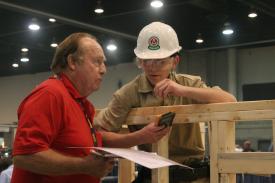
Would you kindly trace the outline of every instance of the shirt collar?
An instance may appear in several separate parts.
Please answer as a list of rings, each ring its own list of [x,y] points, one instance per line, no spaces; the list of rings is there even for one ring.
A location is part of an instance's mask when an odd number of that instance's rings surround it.
[[[95,113],[95,109],[92,103],[90,103],[86,97],[80,95],[80,94],[74,86],[72,82],[70,80],[64,73],[60,73],[58,76],[50,77],[50,79],[54,79],[53,78],[57,79],[63,83],[65,87],[72,97],[74,99],[82,106],[85,113],[87,113],[88,116],[91,116],[91,121],[93,121]]]
[[[138,86],[138,92],[143,93],[148,93],[153,91],[153,87],[150,83],[146,77],[144,73],[142,74],[141,74]]]
[[[80,94],[75,87],[68,77],[63,73],[62,73],[58,75],[58,77],[60,80],[61,81],[62,81],[64,85],[70,94],[74,99],[82,100],[86,98],[85,97],[80,95]]]

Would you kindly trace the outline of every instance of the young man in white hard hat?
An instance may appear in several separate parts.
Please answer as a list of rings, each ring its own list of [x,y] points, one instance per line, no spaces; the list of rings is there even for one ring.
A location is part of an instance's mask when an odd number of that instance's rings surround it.
[[[134,50],[139,66],[144,72],[115,92],[112,99],[106,108],[99,113],[96,121],[96,125],[105,130],[115,132],[119,131],[126,118],[129,111],[135,107],[160,106],[177,105],[203,103],[230,102],[236,102],[235,97],[219,88],[211,88],[207,87],[200,77],[181,74],[176,74],[175,69],[180,60],[179,52],[181,48],[179,44],[176,32],[169,25],[159,22],[153,22],[143,28],[139,34],[137,41],[137,46]],[[173,127],[169,138],[169,158],[179,162],[188,164],[194,160],[201,160],[204,155],[204,149],[201,138],[200,128],[198,124],[186,124]],[[170,182],[181,182],[187,180],[179,180],[182,176],[178,175],[184,173],[184,170],[170,170]],[[146,182],[146,180],[139,178],[151,179],[150,175],[140,171],[137,182]],[[141,126],[129,126],[132,135],[138,134],[138,130],[142,128]],[[150,144],[139,146],[140,149],[150,151]],[[198,177],[194,177],[189,180],[195,180]]]

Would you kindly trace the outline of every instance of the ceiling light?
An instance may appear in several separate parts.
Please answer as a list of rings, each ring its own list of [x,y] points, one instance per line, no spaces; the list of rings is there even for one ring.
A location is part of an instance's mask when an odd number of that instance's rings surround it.
[[[28,27],[30,30],[36,31],[40,29],[40,27],[37,22],[36,19],[32,19],[32,21]]]
[[[29,51],[28,48],[24,47],[20,49],[22,50],[20,51],[24,52],[28,52]]]
[[[204,42],[204,40],[202,38],[201,33],[199,33],[196,40],[196,43],[200,44]]]
[[[36,31],[40,29],[40,26],[37,24],[31,24],[27,27],[31,30]]]
[[[228,23],[228,22],[224,24],[224,27],[222,33],[225,35],[230,35],[234,33],[234,31],[231,26],[230,23]]]
[[[163,6],[163,2],[160,0],[155,0],[151,1],[150,5],[154,8],[159,8]]]
[[[19,67],[19,64],[18,63],[14,63],[13,62],[12,67],[17,68]]]
[[[104,12],[105,11],[101,8],[96,8],[94,11],[95,13],[100,14]]]
[[[197,38],[196,41],[196,43],[200,44],[204,42],[204,40],[200,38]]]
[[[224,35],[230,35],[234,33],[235,32],[231,29],[224,29],[223,32]]]
[[[19,60],[22,62],[29,62],[29,58],[25,57],[23,57]]]
[[[29,52],[21,52],[21,57],[20,61],[23,62],[29,62],[28,54],[27,53]]]
[[[56,19],[52,18],[49,18],[49,22],[53,22],[52,23],[56,22]]]
[[[250,18],[256,18],[257,17],[257,13],[254,11],[253,11],[249,13],[248,16]]]
[[[56,43],[51,43],[50,46],[54,48],[58,46],[58,44]]]
[[[114,44],[109,44],[109,46],[108,44],[106,48],[110,51],[115,51],[117,48],[118,47]]]
[[[50,45],[50,46],[54,48],[58,46],[58,44],[55,40],[55,39],[54,37]]]
[[[101,4],[101,1],[97,1],[97,4],[94,10],[95,13],[100,14],[104,12],[104,10]]]

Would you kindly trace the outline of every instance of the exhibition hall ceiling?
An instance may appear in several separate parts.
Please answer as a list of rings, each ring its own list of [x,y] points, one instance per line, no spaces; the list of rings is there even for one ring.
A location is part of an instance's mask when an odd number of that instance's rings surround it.
[[[241,47],[275,45],[275,0],[164,0],[161,8],[155,9],[151,7],[149,0],[103,0],[99,1],[87,0],[46,0],[42,1],[32,0],[0,0],[0,17],[2,25],[0,31],[0,77],[7,76],[50,71],[50,65],[54,52],[55,48],[49,45],[54,41],[58,43],[71,33],[76,32],[87,32],[95,35],[103,47],[107,58],[107,66],[115,65],[121,63],[133,62],[135,57],[133,50],[136,44],[136,39],[140,30],[146,25],[154,21],[160,21],[171,25],[176,31],[182,47],[184,51],[219,49],[231,47]],[[221,34],[225,24],[230,25],[235,33],[228,35]],[[30,30],[28,27],[31,21],[35,21],[39,24],[40,29],[36,31]],[[105,11],[101,14],[97,14],[93,11],[99,2]],[[117,47],[116,51],[111,51],[106,48],[109,43],[114,43]],[[252,11],[257,12],[257,17],[249,19],[248,14]],[[20,61],[23,56],[27,56],[30,60],[26,62]],[[199,34],[203,40],[203,43],[196,43]],[[21,52],[22,47],[28,48],[28,52]],[[50,22],[48,18],[54,18],[57,22]],[[18,64],[18,67],[13,67],[14,62]]]

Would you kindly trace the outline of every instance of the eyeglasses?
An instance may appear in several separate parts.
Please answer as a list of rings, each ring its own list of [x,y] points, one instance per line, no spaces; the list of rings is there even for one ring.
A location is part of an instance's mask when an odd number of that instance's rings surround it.
[[[169,62],[170,64],[171,59],[170,59],[171,57],[167,58],[161,59],[149,59],[141,60],[141,64],[146,67],[151,66],[157,67],[159,68],[164,66],[168,64]]]

